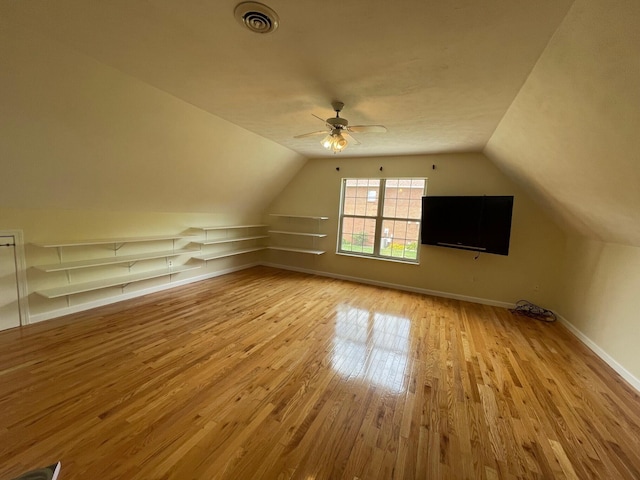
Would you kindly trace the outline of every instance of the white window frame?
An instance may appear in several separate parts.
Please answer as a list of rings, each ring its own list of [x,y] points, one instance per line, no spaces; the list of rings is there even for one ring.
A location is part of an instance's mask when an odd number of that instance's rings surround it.
[[[343,178],[341,184],[341,194],[338,219],[338,231],[336,253],[343,255],[377,259],[412,264],[420,264],[420,242],[421,218],[387,217],[383,217],[386,186],[387,181],[416,180],[424,180],[424,188],[422,192],[422,196],[426,195],[427,179],[424,177],[400,177],[398,178]],[[414,222],[418,223],[418,234],[415,259],[380,254],[382,239],[382,226],[385,221],[393,221]],[[375,180],[380,182],[378,194],[378,206],[376,216],[344,214],[347,183],[350,180]],[[342,232],[344,218],[365,219],[372,219],[376,222],[373,246],[373,253],[360,252],[342,249],[343,231]],[[370,192],[368,192],[366,199],[369,203]]]

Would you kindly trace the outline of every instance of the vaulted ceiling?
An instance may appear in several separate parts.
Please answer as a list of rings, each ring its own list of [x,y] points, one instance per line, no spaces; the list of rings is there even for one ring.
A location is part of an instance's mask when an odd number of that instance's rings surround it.
[[[44,34],[86,55],[308,157],[331,155],[319,146],[321,138],[293,139],[295,135],[323,129],[325,125],[311,114],[326,118],[334,115],[330,103],[337,99],[345,103],[343,114],[352,124],[385,124],[388,134],[363,134],[357,137],[361,145],[351,146],[343,155],[360,156],[482,150],[569,8],[572,0],[508,1],[504,0],[406,1],[392,3],[375,0],[324,1],[308,0],[262,0],[280,16],[279,28],[272,34],[256,34],[241,26],[234,16],[234,9],[241,0],[180,1],[176,0],[118,0],[102,1],[70,0],[33,0],[13,3],[7,13],[13,22]]]
[[[322,136],[297,139],[293,136],[325,128],[320,118],[332,117],[331,100],[344,101],[343,115],[353,124],[385,124],[387,134],[358,134],[359,145],[351,145],[340,156],[370,156],[483,150],[494,162],[550,210],[560,223],[586,235],[608,241],[640,245],[640,151],[639,138],[640,72],[639,9],[637,0],[622,0],[614,5],[603,0],[478,1],[472,0],[383,2],[378,0],[316,1],[262,0],[279,14],[279,30],[263,35],[250,32],[236,21],[233,13],[238,1],[116,0],[103,2],[80,0],[5,2],[0,11],[5,20],[45,35],[75,51],[307,157],[331,155],[318,144]]]
[[[556,219],[559,224],[588,237],[608,242],[640,246],[640,1],[628,0],[613,3],[602,0],[577,0],[553,37],[487,145],[485,152],[503,171],[526,188]]]

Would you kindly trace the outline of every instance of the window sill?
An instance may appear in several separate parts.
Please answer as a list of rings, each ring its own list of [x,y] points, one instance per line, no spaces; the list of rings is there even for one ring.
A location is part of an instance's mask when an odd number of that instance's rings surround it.
[[[365,255],[360,255],[353,253],[344,252],[336,251],[336,255],[338,255],[356,258],[383,261],[394,263],[401,263],[401,264],[418,266],[420,265],[419,260],[409,260],[396,258],[382,257],[373,256]]]

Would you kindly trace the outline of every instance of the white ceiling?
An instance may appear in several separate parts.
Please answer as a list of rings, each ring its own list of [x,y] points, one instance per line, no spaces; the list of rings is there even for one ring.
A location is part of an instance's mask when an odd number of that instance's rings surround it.
[[[310,158],[333,155],[320,147],[321,136],[295,140],[295,135],[323,129],[323,123],[311,115],[330,118],[333,99],[346,103],[342,116],[353,124],[385,124],[388,134],[358,134],[361,145],[350,145],[340,156],[366,156],[481,151],[512,179],[525,188],[567,230],[600,240],[640,246],[640,69],[640,2],[636,0],[447,0],[407,0],[392,3],[379,0],[263,0],[280,15],[280,29],[269,35],[254,34],[236,23],[233,12],[239,0],[24,0],[0,0],[0,19],[23,32],[36,32],[104,67],[114,70]]]
[[[360,145],[350,145],[342,156],[362,156],[482,150],[528,76],[573,1],[569,0],[476,0],[383,2],[378,0],[295,0],[264,0],[280,16],[280,29],[266,36],[250,32],[236,22],[233,12],[238,0],[179,1],[175,0],[112,0],[106,1],[68,0],[33,0],[5,3],[2,14],[9,15],[11,21],[41,32],[84,54],[240,126],[311,158],[330,154],[318,144],[322,136],[294,140],[294,135],[323,129],[323,123],[312,116],[332,117],[331,100],[342,100],[346,105],[342,115],[353,124],[385,124],[388,134],[359,134]]]

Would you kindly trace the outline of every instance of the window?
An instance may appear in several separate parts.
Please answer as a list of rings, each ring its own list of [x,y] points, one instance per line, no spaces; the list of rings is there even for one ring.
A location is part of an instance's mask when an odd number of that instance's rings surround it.
[[[362,256],[394,259],[414,263],[418,263],[418,253],[421,212],[421,198],[425,194],[426,178],[409,178],[407,179],[343,179],[339,229],[339,239],[338,252]]]

